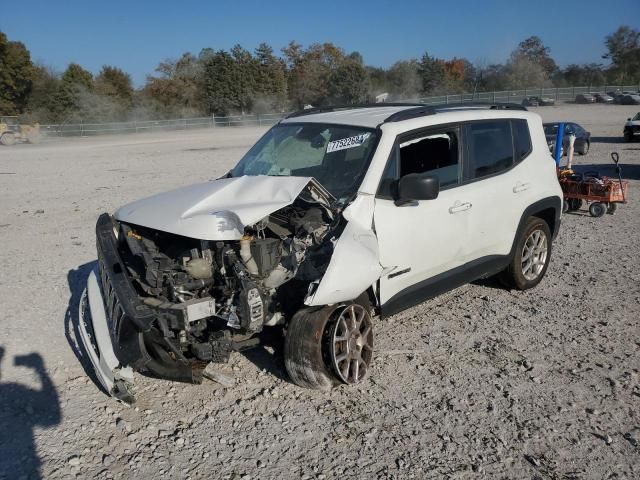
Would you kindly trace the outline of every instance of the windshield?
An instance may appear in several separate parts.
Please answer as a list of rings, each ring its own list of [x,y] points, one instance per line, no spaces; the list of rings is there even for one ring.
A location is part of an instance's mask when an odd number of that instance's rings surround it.
[[[558,128],[558,124],[545,124],[544,127],[544,131],[546,135],[556,135],[557,133]]]
[[[314,177],[337,199],[344,199],[356,191],[366,171],[378,139],[377,130],[358,127],[313,123],[277,124],[255,144],[231,172],[231,176],[256,175]]]

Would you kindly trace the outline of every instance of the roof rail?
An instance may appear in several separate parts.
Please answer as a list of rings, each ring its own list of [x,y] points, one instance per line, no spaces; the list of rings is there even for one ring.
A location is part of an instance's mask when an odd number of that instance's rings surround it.
[[[527,108],[521,105],[513,103],[496,103],[474,102],[464,102],[453,104],[441,104],[425,105],[396,112],[385,119],[383,123],[397,122],[406,120],[453,110],[472,109],[512,110],[527,111]]]
[[[468,101],[470,102],[453,103],[449,104],[429,105],[433,108],[440,111],[444,110],[465,109],[475,109],[473,108],[481,109],[504,110],[512,110],[527,111],[528,109],[524,106],[520,104],[505,102],[480,102]]]
[[[307,115],[353,109],[368,108],[399,107],[413,107],[424,106],[424,103],[414,103],[393,102],[389,103],[368,103],[360,104],[340,105],[320,107],[316,107],[295,111],[286,116],[285,118],[293,118]]]

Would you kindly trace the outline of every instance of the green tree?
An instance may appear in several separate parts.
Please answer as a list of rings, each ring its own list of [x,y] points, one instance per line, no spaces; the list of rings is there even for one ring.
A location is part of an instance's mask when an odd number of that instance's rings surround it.
[[[332,71],[328,81],[329,85],[328,90],[330,99],[332,103],[347,104],[352,104],[366,101],[368,92],[367,73],[359,56],[350,56],[341,63]]]
[[[418,70],[422,83],[422,90],[424,94],[435,93],[442,86],[445,80],[445,71],[443,62],[429,55],[426,51],[422,57],[418,65]]]
[[[32,73],[33,67],[29,52],[21,42],[9,41],[6,35],[0,31],[0,114],[11,115],[16,115],[23,112],[32,86]]]
[[[198,114],[203,111],[202,104],[201,86],[202,62],[192,54],[187,52],[178,59],[170,59],[160,63],[156,68],[157,76],[148,76],[144,87],[136,102],[136,116],[153,116],[172,117]]]
[[[257,77],[255,85],[255,91],[254,106],[263,112],[276,110],[281,111],[286,107],[287,90],[286,71],[286,67],[283,61],[275,56],[272,47],[265,43],[261,43],[255,50],[255,59],[257,63]]]
[[[129,104],[132,99],[134,91],[130,75],[117,67],[105,65],[96,77],[95,82],[95,89],[99,94],[111,97],[125,104]]]
[[[26,121],[29,123],[33,122],[46,123],[57,123],[60,119],[61,110],[56,103],[56,96],[60,86],[60,79],[58,74],[50,68],[43,65],[35,65],[32,69],[32,87],[26,107],[27,117]]]
[[[609,52],[602,57],[611,60],[612,64],[610,72],[613,81],[620,83],[635,81],[640,81],[640,31],[627,26],[621,26],[613,33],[605,38],[605,45]]]
[[[202,72],[202,97],[204,101],[206,112],[210,114],[225,116],[238,108],[241,102],[240,97],[241,88],[236,83],[238,72],[233,57],[227,52],[222,49],[214,53],[208,52],[204,55],[201,54]]]
[[[86,101],[86,97],[94,88],[93,77],[91,73],[75,63],[71,63],[63,73],[61,79],[59,87],[54,98],[54,103],[56,111],[56,115],[63,121],[71,121],[90,120],[85,117],[87,110],[83,109],[83,105]]]
[[[306,49],[294,42],[292,42],[282,50],[288,69],[287,83],[290,99],[295,108],[302,108],[308,104],[316,106],[327,104],[329,100],[329,86],[332,74],[341,64],[345,58],[344,51],[331,43],[313,44]]]
[[[388,92],[394,96],[402,99],[411,98],[417,98],[422,90],[422,78],[420,74],[420,66],[416,59],[398,61],[389,68],[387,73],[388,83]]]
[[[544,45],[543,41],[538,36],[532,36],[519,43],[518,47],[511,53],[510,63],[517,63],[524,58],[528,62],[522,62],[523,65],[528,65],[532,68],[532,66],[537,65],[543,70],[543,74],[546,74],[547,78],[552,75],[557,68],[556,63],[550,55],[550,49]]]

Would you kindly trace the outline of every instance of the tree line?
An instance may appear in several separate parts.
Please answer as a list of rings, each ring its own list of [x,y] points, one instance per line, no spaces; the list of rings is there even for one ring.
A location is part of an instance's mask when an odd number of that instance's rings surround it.
[[[520,42],[504,64],[472,63],[465,58],[440,59],[425,52],[421,58],[398,61],[388,68],[367,66],[358,52],[349,53],[332,43],[315,44],[305,47],[293,41],[276,54],[270,45],[262,42],[252,53],[238,44],[228,51],[205,48],[197,55],[185,52],[180,58],[162,61],[141,88],[134,88],[129,74],[115,66],[106,65],[95,75],[73,62],[62,73],[32,61],[29,50],[22,42],[9,40],[0,30],[0,115],[21,115],[28,121],[44,123],[63,123],[171,118],[187,116],[277,112],[303,108],[308,105],[349,104],[372,101],[381,93],[388,93],[388,100],[416,99],[423,96],[525,88],[580,85],[633,84],[640,82],[640,30],[622,26],[605,38],[607,66],[597,63],[559,67],[540,38],[534,35]]]

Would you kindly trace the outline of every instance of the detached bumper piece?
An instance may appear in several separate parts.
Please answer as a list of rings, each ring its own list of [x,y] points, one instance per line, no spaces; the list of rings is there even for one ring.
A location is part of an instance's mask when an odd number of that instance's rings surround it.
[[[81,339],[94,367],[99,380],[110,395],[126,403],[135,401],[131,391],[133,384],[133,371],[149,372],[152,376],[191,383],[201,383],[206,362],[190,361],[179,355],[167,355],[167,348],[171,348],[155,325],[159,317],[158,312],[142,302],[127,276],[125,267],[118,253],[113,221],[107,213],[99,217],[96,227],[98,269],[91,273],[80,307],[80,325]]]

